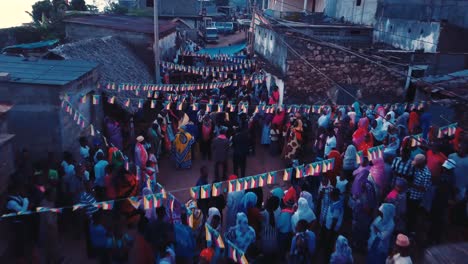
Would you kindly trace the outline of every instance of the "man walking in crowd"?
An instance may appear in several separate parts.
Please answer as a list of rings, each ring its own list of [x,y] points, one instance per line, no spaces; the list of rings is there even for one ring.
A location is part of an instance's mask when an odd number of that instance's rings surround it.
[[[215,165],[214,169],[215,181],[220,181],[220,179],[225,180],[227,179],[227,172],[229,149],[229,140],[226,135],[226,128],[222,127],[219,134],[212,142],[212,153],[214,157],[214,161]],[[222,171],[221,176],[223,178],[220,178],[219,170],[220,166]]]

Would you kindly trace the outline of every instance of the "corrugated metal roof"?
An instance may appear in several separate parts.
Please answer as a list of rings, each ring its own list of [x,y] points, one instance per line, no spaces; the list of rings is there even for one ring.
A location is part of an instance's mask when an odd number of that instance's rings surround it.
[[[0,55],[0,72],[5,72],[10,73],[10,82],[23,83],[57,85],[64,85],[79,78],[97,67],[97,63],[79,60],[40,60],[32,59],[28,60],[22,57],[6,56]]]
[[[148,34],[154,34],[154,25],[153,18],[145,17],[130,16],[120,15],[93,15],[89,16],[80,16],[68,18],[63,21],[69,23],[79,24],[100,27],[123,31],[136,32]],[[171,33],[176,30],[177,24],[173,22],[165,20],[159,20],[159,31],[160,37],[165,36]]]

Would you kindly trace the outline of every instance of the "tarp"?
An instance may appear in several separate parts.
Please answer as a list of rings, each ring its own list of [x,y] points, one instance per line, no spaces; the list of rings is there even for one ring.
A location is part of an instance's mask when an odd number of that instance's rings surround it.
[[[60,41],[57,39],[53,39],[55,40],[50,40],[37,42],[31,43],[19,44],[6,47],[1,51],[4,52],[9,50],[12,49],[25,49],[29,50],[42,48],[46,48],[51,47],[58,43]]]
[[[233,55],[242,51],[242,50],[246,48],[246,43],[241,43],[243,44],[239,44],[228,46],[219,47],[211,48],[206,48],[199,51],[197,52],[200,54],[216,55],[218,54],[229,55]]]

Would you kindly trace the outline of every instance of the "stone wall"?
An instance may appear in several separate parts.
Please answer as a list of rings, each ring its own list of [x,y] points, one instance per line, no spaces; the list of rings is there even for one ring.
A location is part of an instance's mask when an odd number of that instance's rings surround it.
[[[293,38],[289,38],[290,42],[299,53],[312,65],[342,86],[351,87],[357,91],[357,95],[366,103],[385,102],[391,102],[400,100],[404,98],[404,88],[405,79],[402,75],[398,75],[392,72],[349,53],[334,48],[308,41]],[[332,101],[336,101],[338,94],[340,97],[343,92],[338,93],[337,86],[328,80],[299,58],[292,56],[290,51],[287,61],[287,76],[285,86],[286,102],[291,101],[299,100],[304,103],[315,103],[319,100],[331,99]]]

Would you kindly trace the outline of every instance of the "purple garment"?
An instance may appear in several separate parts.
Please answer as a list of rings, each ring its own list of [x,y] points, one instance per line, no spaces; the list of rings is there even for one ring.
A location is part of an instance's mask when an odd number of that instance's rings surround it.
[[[361,196],[359,195],[363,192],[362,185],[366,182],[370,171],[369,172],[369,167],[360,167],[353,173],[355,176],[355,178],[352,187],[352,195],[355,196]],[[357,174],[356,172],[357,170]]]
[[[121,150],[123,149],[123,140],[121,131],[120,127],[118,123],[113,121],[109,119],[107,119],[106,122],[106,126],[109,138],[109,143],[113,145],[117,148]]]

